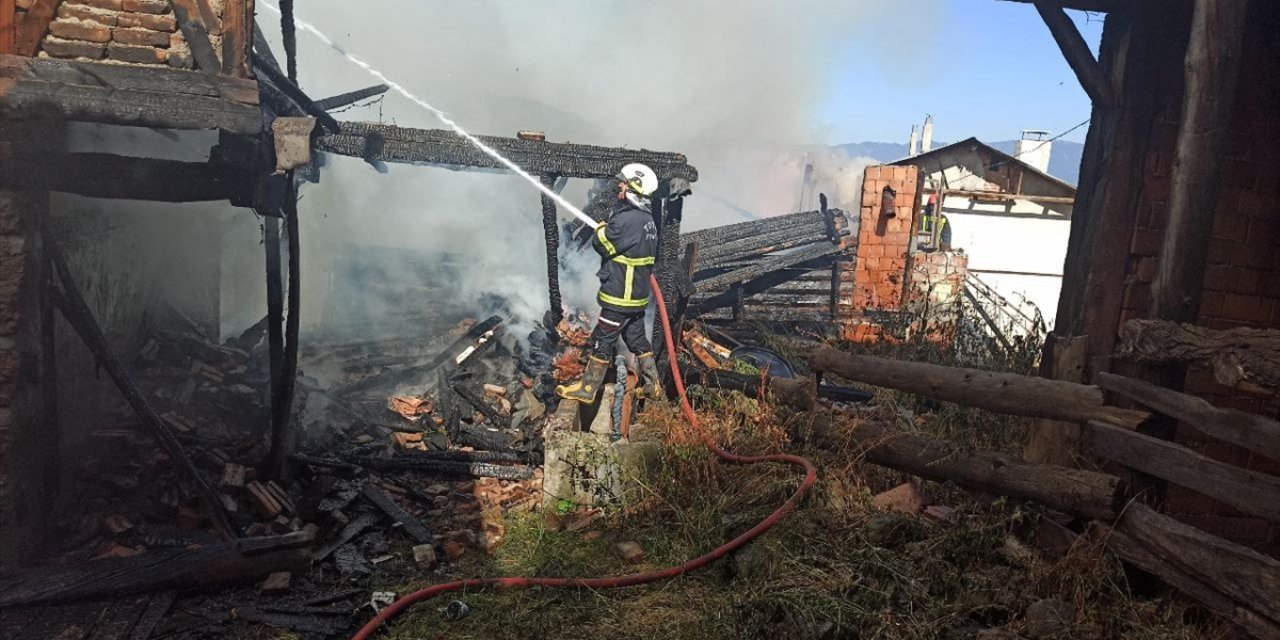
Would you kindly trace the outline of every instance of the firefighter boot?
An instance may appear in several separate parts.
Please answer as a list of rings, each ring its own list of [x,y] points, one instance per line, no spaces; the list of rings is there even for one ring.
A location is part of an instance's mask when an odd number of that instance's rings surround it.
[[[588,357],[588,363],[582,377],[571,384],[558,386],[556,390],[558,396],[565,399],[576,401],[583,404],[590,404],[594,402],[597,392],[603,382],[609,362],[592,355]]]
[[[648,399],[661,400],[665,398],[655,357],[653,352],[648,352],[637,356],[638,367],[641,378],[641,384],[636,390],[636,396],[641,399]]]

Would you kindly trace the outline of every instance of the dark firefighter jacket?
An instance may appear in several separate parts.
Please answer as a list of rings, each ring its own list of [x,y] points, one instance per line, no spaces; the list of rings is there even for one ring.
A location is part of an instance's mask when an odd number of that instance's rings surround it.
[[[619,311],[632,313],[643,310],[647,305],[650,292],[649,278],[654,264],[657,247],[657,229],[651,214],[628,203],[619,205],[607,222],[598,228],[593,239],[593,247],[603,256],[602,265],[597,274],[601,282],[598,297],[601,306]]]

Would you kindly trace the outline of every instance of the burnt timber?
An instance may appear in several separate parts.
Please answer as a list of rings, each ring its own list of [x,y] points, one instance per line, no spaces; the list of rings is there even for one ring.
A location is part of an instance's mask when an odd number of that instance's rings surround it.
[[[12,55],[0,55],[0,115],[6,119],[57,119],[173,129],[222,129],[236,134],[255,135],[262,129],[257,83],[252,79],[224,77],[182,70],[19,57]]]
[[[339,132],[322,135],[316,141],[314,149],[335,154],[385,162],[436,165],[477,170],[489,169],[505,171],[505,167],[460,136],[450,131],[435,129],[418,129],[367,123],[341,122]],[[652,167],[663,180],[682,178],[691,182],[697,180],[697,173],[683,154],[627,149],[492,136],[476,136],[479,140],[530,173],[575,178],[612,178],[626,162],[642,162]]]

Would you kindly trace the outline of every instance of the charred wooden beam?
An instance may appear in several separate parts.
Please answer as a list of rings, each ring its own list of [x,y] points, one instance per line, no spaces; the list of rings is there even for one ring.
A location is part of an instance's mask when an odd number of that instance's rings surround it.
[[[814,229],[825,228],[825,222],[821,211],[814,210],[794,213],[745,222],[698,230],[684,233],[681,237],[684,242],[697,242],[702,246],[709,248],[721,244],[783,230]]]
[[[0,576],[0,608],[51,603],[88,600],[98,597],[176,589],[185,589],[253,583],[274,572],[283,571],[303,573],[309,569],[314,540],[310,534],[300,532],[281,536],[243,539],[221,544],[194,545],[189,547],[149,551],[133,557],[96,560],[38,571]]]
[[[1130,4],[1133,0],[1005,0],[1003,1],[1031,4],[1037,4],[1042,2],[1051,6],[1058,6],[1063,8],[1083,11],[1108,12],[1120,9]]]
[[[1110,81],[1071,19],[1065,12],[1062,6],[1045,0],[1037,0],[1035,6],[1084,89],[1094,103],[1101,107],[1106,107],[1115,103],[1114,93]]]
[[[1181,421],[1209,436],[1265,455],[1273,460],[1280,461],[1280,421],[1234,409],[1217,408],[1203,399],[1145,382],[1103,372],[1094,377],[1096,384],[1103,389]]]
[[[316,106],[326,111],[330,111],[356,103],[356,102],[380,95],[389,90],[389,86],[384,84],[380,84],[373,86],[315,101]]]
[[[1246,513],[1280,523],[1280,478],[1241,468],[1214,460],[1167,441],[1112,425],[1090,421],[1086,426],[1082,439],[1082,452],[1089,456],[1112,460],[1128,467],[1205,495]]]
[[[1048,196],[1028,194],[1017,194],[993,191],[947,189],[944,194],[949,197],[960,197],[978,200],[992,200],[1007,201],[1020,200],[1042,204],[1058,204],[1067,205],[1074,204],[1076,198],[1072,196]]]
[[[169,202],[192,202],[229,200],[248,196],[252,178],[249,172],[210,162],[187,162],[123,156],[101,153],[57,153],[34,156],[20,155],[0,168],[0,186],[12,188],[37,188],[91,197]]]
[[[234,133],[251,134],[261,130],[261,117],[257,106],[201,96],[167,94],[154,91],[119,90],[108,87],[69,85],[43,81],[0,78],[0,117],[11,119],[54,119],[173,129],[223,129]]]
[[[818,348],[808,351],[807,360],[812,370],[831,373],[846,379],[882,387],[890,388],[1006,414],[1080,422],[1095,420],[1133,428],[1151,418],[1149,413],[1104,405],[1103,391],[1099,387],[1034,377],[887,359],[842,352],[826,348]]]
[[[509,480],[526,480],[532,478],[534,474],[533,468],[528,466],[507,466],[485,463],[456,462],[415,458],[409,451],[389,458],[350,456],[342,457],[345,462],[378,471],[417,471],[455,477],[477,478],[488,477]]]
[[[111,90],[121,92],[155,93],[178,97],[222,98],[245,105],[256,105],[258,101],[257,81],[251,79],[222,77],[186,71],[145,66],[115,65],[44,58],[31,58],[9,55],[0,55],[0,78],[38,81],[55,84]],[[217,125],[207,123],[204,129]]]
[[[221,25],[208,0],[199,0],[200,9],[206,26],[213,32],[220,32],[222,39],[221,71],[223,75],[235,77],[248,77],[250,72],[250,58],[253,40],[251,32],[253,28],[252,18],[253,12],[252,0],[224,3]]]
[[[545,245],[549,300],[549,323],[548,330],[553,331],[563,318],[563,311],[559,283],[559,266],[558,261],[560,230],[556,203],[547,194],[542,194],[540,199]],[[542,184],[550,189],[556,188],[557,176],[546,175],[541,178]]]
[[[1185,82],[1181,118],[1170,177],[1170,190],[1164,236],[1156,273],[1152,287],[1149,317],[1180,322],[1193,322],[1198,319],[1214,219],[1231,128],[1244,35],[1247,3],[1236,0],[1198,0],[1195,4],[1185,62]]]
[[[279,385],[275,390],[280,397],[273,397],[272,445],[269,457],[271,477],[278,479],[286,477],[285,464],[291,441],[288,431],[291,424],[293,400],[297,374],[300,324],[300,280],[301,276],[300,253],[300,233],[297,206],[297,184],[293,170],[286,172],[286,194],[284,215],[288,252],[288,263],[287,314],[285,318],[284,336],[284,350],[282,356]]]
[[[193,464],[170,427],[149,404],[143,394],[114,353],[74,282],[64,257],[50,239],[45,238],[45,250],[50,255],[61,290],[49,293],[52,299],[98,362],[111,378],[124,397],[173,462],[194,485],[211,520],[221,533],[229,539],[239,537],[239,531],[231,522],[220,499],[209,483]]]
[[[259,53],[255,51],[253,59],[253,68],[255,72],[265,75],[271,83],[302,108],[306,114],[315,117],[321,126],[326,130],[332,133],[340,132],[339,122],[321,108],[294,83],[276,67],[272,65]]]
[[[840,245],[827,242],[821,242],[790,253],[766,258],[755,265],[734,270],[726,273],[695,281],[700,290],[716,290],[730,285],[748,281],[772,272],[823,257],[839,253],[844,250]]]
[[[271,436],[271,448],[265,469],[269,474],[277,452],[283,451],[284,431],[277,418],[280,412],[279,404],[282,398],[282,390],[284,359],[284,300],[283,271],[280,249],[280,222],[273,218],[264,218],[264,235],[269,375],[270,404],[268,418]]]
[[[376,506],[396,524],[412,540],[418,544],[427,544],[433,541],[432,534],[422,523],[399,507],[389,495],[375,484],[367,483],[361,489],[363,496]]]
[[[315,149],[372,161],[436,165],[474,169],[489,169],[505,171],[505,167],[453,131],[418,129],[368,123],[342,122],[340,132],[319,136]],[[678,177],[693,181],[697,179],[697,172],[682,154],[650,151],[641,149],[627,149],[489,136],[477,136],[479,140],[530,173],[575,178],[614,178],[621,167],[629,162],[642,162],[652,167],[663,179]]]
[[[429,374],[451,360],[456,364],[460,364],[478,351],[491,345],[504,320],[501,316],[493,316],[474,325],[462,336],[457,339],[424,365],[388,369],[334,390],[332,396],[346,396],[384,384],[395,384],[414,377]]]
[[[1117,356],[1137,361],[1161,364],[1174,363],[1193,363],[1211,368],[1217,381],[1225,386],[1270,393],[1280,390],[1280,331],[1272,329],[1238,328],[1226,330],[1216,330],[1194,325],[1155,320],[1138,320],[1128,321],[1121,330],[1121,343],[1115,352]]]
[[[1100,537],[1113,552],[1142,569],[1159,577],[1260,640],[1280,637],[1280,564],[1277,560],[1237,544],[1232,543],[1160,514],[1143,505],[1129,504],[1113,529],[1100,531]]]
[[[1119,511],[1123,496],[1120,480],[1108,474],[1039,464],[1028,464],[1006,454],[987,451],[967,451],[950,443],[920,435],[905,433],[870,421],[838,426],[831,415],[819,413],[808,425],[799,428],[796,435],[811,441],[820,448],[842,449],[852,443],[863,449],[866,459],[877,464],[941,482],[951,481],[961,486],[989,493],[1034,501],[1064,512],[1094,518],[1113,519]]]

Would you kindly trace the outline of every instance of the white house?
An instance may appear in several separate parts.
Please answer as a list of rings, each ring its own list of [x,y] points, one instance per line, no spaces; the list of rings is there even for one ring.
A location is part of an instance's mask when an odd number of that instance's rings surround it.
[[[1052,328],[1060,290],[1076,188],[1046,173],[1051,142],[1032,139],[1025,132],[1013,157],[975,139],[971,138],[890,163],[894,165],[916,165],[919,169],[921,202],[918,211],[922,211],[931,196],[936,195],[951,228],[951,248],[967,253],[969,271],[1015,305],[1024,298],[1039,308],[1047,327]]]

